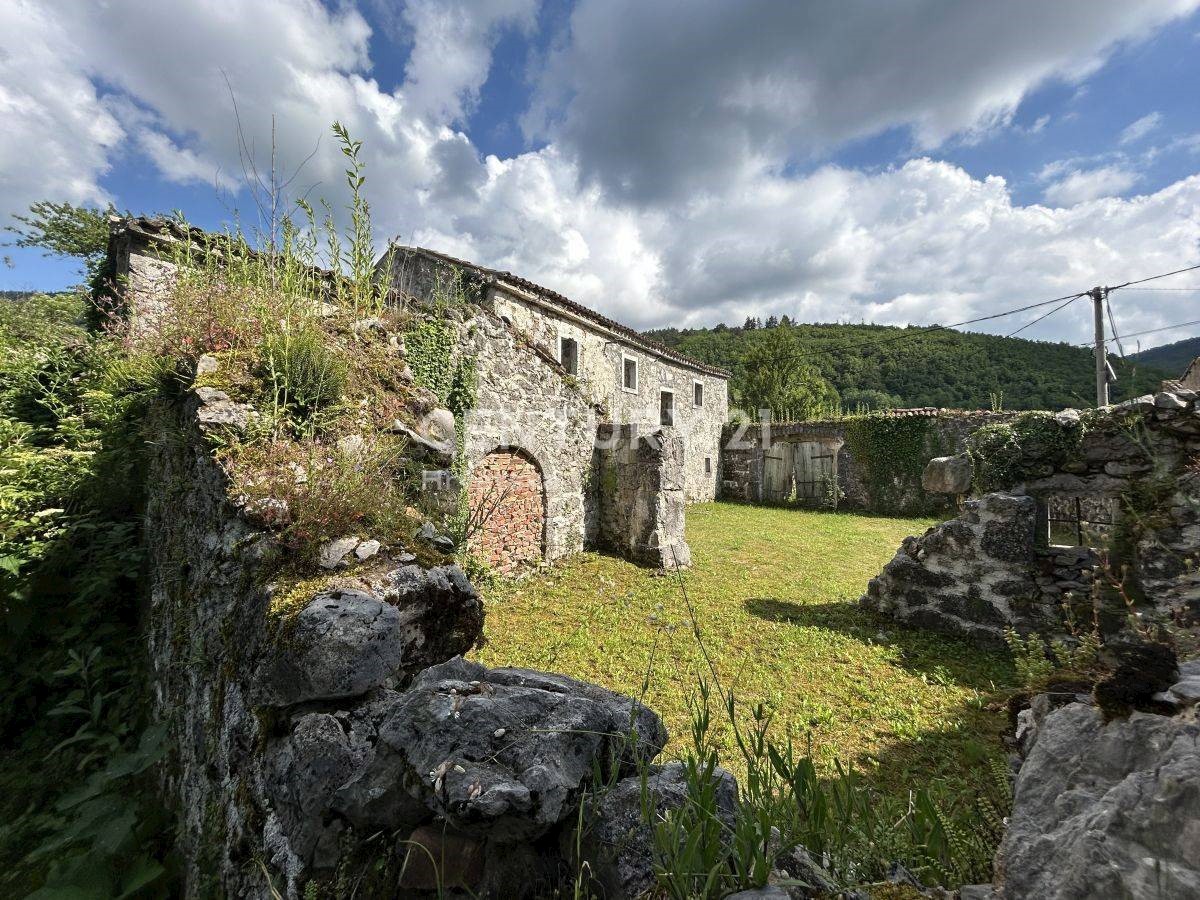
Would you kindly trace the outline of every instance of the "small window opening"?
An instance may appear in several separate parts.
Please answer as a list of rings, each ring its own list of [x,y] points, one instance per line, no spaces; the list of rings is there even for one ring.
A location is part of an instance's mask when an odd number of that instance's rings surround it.
[[[624,358],[623,363],[623,386],[625,390],[636,392],[638,389],[638,365],[636,359]]]
[[[674,423],[674,394],[670,391],[665,390],[660,392],[660,424],[664,426],[672,426]]]
[[[1116,504],[1112,499],[1104,497],[1091,497],[1052,495],[1039,502],[1039,513],[1043,519],[1043,529],[1040,536],[1048,546],[1061,546],[1099,548],[1103,546],[1116,520]]]
[[[707,475],[712,473],[711,457],[705,457],[704,462],[704,466],[706,476]]]
[[[567,338],[560,338],[560,362],[570,375],[577,375],[579,362],[579,347],[578,343],[575,339]]]
[[[696,407],[703,407],[704,403],[704,386],[702,382],[698,381],[694,381],[693,393],[694,405]]]

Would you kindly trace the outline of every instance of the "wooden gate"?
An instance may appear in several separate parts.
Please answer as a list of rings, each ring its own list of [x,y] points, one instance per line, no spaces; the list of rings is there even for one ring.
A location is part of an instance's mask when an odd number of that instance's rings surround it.
[[[837,450],[841,441],[791,441],[774,442],[764,457],[762,483],[762,503],[794,503],[805,506],[820,506],[829,502],[831,485],[835,485],[837,476]]]
[[[762,486],[762,501],[766,503],[785,503],[791,501],[793,493],[793,443],[780,442],[772,445],[764,456]]]
[[[793,468],[797,502],[805,505],[820,504],[826,501],[831,482],[836,479],[835,452],[831,447],[817,442],[801,442],[794,445],[793,456]]]

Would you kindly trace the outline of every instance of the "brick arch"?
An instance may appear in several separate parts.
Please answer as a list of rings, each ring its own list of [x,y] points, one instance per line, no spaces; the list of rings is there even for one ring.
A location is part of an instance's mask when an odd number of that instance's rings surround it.
[[[519,448],[498,447],[482,457],[472,469],[468,485],[468,499],[472,516],[482,517],[482,524],[470,540],[470,549],[501,574],[513,574],[540,563],[545,557],[547,501],[543,470],[533,455]]]

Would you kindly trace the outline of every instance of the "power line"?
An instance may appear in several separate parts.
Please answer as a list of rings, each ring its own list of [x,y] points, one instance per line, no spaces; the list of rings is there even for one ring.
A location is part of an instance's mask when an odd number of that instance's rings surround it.
[[[1200,291],[1200,287],[1150,287],[1146,288],[1140,287],[1127,288],[1137,292],[1193,292]]]
[[[1186,272],[1200,270],[1200,264],[1179,269],[1169,272],[1151,276],[1137,280],[1129,281],[1119,285],[1113,286],[1108,288],[1109,291],[1127,288],[1127,287],[1179,274]]]
[[[876,340],[867,340],[822,348],[813,352],[828,353],[846,349],[886,344],[921,336],[938,331],[952,330],[963,326],[1001,318],[1064,301],[1069,302],[1086,295],[1087,291],[1074,294],[1045,300],[1010,310],[945,325],[937,324],[929,326],[922,326],[915,329],[906,329],[900,333]]]
[[[1030,327],[1037,324],[1057,312],[1065,308],[1083,295],[1076,295],[1066,300],[1065,302],[1013,331],[1005,335],[1005,337],[1012,337]]]
[[[1127,339],[1153,333],[1196,325],[1200,325],[1200,320],[1192,320],[1194,321],[1184,322],[1152,329],[1126,334],[1123,337]],[[1116,340],[1116,338],[1109,338],[1106,343]],[[1081,344],[1081,346],[1087,346],[1087,344]]]

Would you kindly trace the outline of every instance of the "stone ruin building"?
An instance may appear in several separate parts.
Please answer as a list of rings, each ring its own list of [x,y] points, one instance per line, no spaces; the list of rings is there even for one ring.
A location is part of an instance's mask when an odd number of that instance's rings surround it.
[[[685,503],[714,499],[718,492],[722,430],[728,418],[728,373],[648,340],[631,329],[532,281],[424,249],[392,245],[377,264],[378,277],[388,279],[397,305],[456,320],[460,339],[454,351],[475,361],[477,404],[466,422],[456,423],[446,410],[435,410],[414,441],[448,442],[461,432],[469,501],[492,509],[476,539],[475,551],[500,573],[512,573],[589,548],[611,549],[647,566],[668,567],[690,563],[684,532]],[[203,233],[158,218],[114,219],[109,248],[110,273],[123,284],[122,295],[134,332],[151,326],[161,311],[174,269],[168,247],[180,239],[203,239]]]

